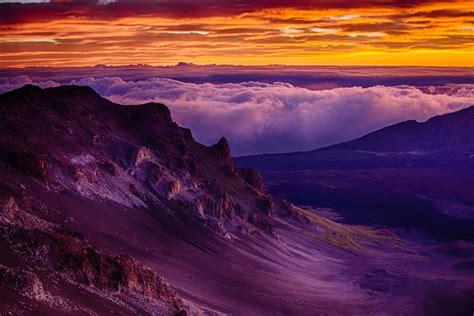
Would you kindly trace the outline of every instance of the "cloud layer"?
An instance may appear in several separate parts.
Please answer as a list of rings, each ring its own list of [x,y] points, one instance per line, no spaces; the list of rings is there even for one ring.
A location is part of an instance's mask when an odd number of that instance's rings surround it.
[[[270,84],[254,82],[248,82],[236,84],[199,84],[185,83],[169,79],[154,78],[142,81],[124,81],[119,78],[104,78],[100,79],[86,78],[75,82],[80,85],[90,85],[102,95],[118,103],[133,104],[152,101],[164,103],[170,107],[176,122],[190,128],[197,139],[207,144],[215,142],[220,136],[224,135],[229,138],[234,154],[239,155],[268,152],[280,152],[311,149],[354,138],[387,125],[407,119],[425,120],[435,115],[457,110],[470,105],[474,105],[474,90],[462,89],[451,95],[442,94],[434,95],[426,94],[415,88],[406,86],[398,87],[375,86],[368,88],[355,87],[313,91],[283,83]]]
[[[458,110],[474,104],[474,88],[461,88],[450,94],[429,94],[411,86],[399,86],[395,87],[375,86],[367,88],[356,87],[314,91],[293,86],[287,83],[273,83],[247,82],[235,84],[200,84],[186,83],[170,79],[157,78],[135,81],[125,81],[117,77],[97,78],[85,78],[71,82],[78,85],[89,85],[104,97],[121,104],[137,104],[147,102],[161,102],[170,107],[174,118],[180,125],[190,127],[196,139],[206,144],[213,144],[222,135],[228,137],[234,155],[240,155],[308,150],[355,138],[380,128],[403,120],[414,119],[422,121],[436,115]],[[0,91],[7,85],[3,79],[0,83]],[[18,77],[10,81],[19,81]],[[47,85],[55,85],[52,81]]]
[[[49,80],[45,81],[33,81],[29,76],[25,75],[19,75],[21,76],[17,76],[10,78],[6,77],[2,78],[0,76],[0,93],[1,93],[15,89],[27,84],[33,84],[38,86],[42,88],[45,88],[59,86],[60,84],[54,81]]]

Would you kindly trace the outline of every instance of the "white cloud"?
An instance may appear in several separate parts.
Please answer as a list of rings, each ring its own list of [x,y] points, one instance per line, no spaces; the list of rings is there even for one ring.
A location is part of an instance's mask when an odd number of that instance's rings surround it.
[[[312,27],[314,28],[310,28],[310,31],[318,33],[334,34],[341,30],[342,29],[336,28],[328,28]]]
[[[299,29],[287,27],[284,28],[282,28],[281,31],[283,33],[289,34],[302,33],[305,31],[301,29]]]
[[[269,84],[257,82],[247,82],[235,84],[196,84],[161,78],[133,81],[125,81],[117,77],[96,78],[84,78],[70,83],[90,86],[103,96],[115,102],[125,104],[136,104],[148,102],[160,102],[165,104],[171,109],[173,117],[180,125],[191,128],[193,134],[198,141],[208,144],[216,142],[220,136],[225,136],[229,139],[234,155],[239,155],[268,152],[283,152],[314,149],[323,146],[355,138],[388,125],[408,119],[425,120],[433,116],[461,109],[474,104],[474,89],[470,87],[458,89],[448,94],[429,94],[410,86],[401,86],[393,87],[377,86],[366,88],[356,87],[314,91],[284,83]],[[8,84],[5,79],[0,79],[0,91],[5,91],[6,86],[14,87],[31,80],[25,76],[12,78]]]
[[[49,81],[32,82],[34,81],[29,78],[31,77],[24,75],[20,75],[22,76],[17,76],[9,78],[8,77],[4,78],[0,78],[0,93],[1,93],[15,89],[23,86],[27,84],[33,84],[43,88],[58,86],[61,85],[58,83],[53,81],[47,80]]]
[[[185,83],[169,79],[156,78],[140,81],[124,81],[119,78],[85,78],[75,83],[91,86],[102,95],[118,103],[133,104],[152,101],[164,103],[170,107],[174,118],[179,124],[191,128],[195,137],[200,141],[210,145],[224,134],[230,141],[234,154],[238,155],[267,152],[279,152],[299,150],[307,150],[355,138],[369,132],[397,122],[410,119],[425,120],[435,115],[457,110],[474,104],[474,89],[470,88],[459,89],[454,94],[428,94],[409,86],[390,87],[378,86],[367,88],[356,87],[314,91],[284,83],[269,84],[256,82],[248,82],[236,84],[201,84]]]
[[[331,16],[330,18],[331,20],[340,21],[352,20],[357,19],[361,17],[360,15],[352,14],[354,15],[349,15],[335,16]]]
[[[355,37],[353,38],[359,37],[363,37],[374,38],[383,37],[387,34],[380,32],[369,32],[365,33],[352,33],[348,35],[351,37]]]

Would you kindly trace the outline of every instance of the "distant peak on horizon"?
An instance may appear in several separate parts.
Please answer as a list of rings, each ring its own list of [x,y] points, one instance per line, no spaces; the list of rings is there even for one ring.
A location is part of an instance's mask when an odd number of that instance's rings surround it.
[[[178,62],[175,66],[179,67],[184,66],[196,66],[196,64],[182,61]]]

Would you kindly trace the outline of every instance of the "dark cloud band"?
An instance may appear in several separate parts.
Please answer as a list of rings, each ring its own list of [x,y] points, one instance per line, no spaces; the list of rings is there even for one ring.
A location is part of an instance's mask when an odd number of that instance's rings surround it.
[[[423,4],[439,2],[435,1],[411,0],[413,1],[391,0],[342,1],[332,0],[303,0],[299,1],[289,0],[276,0],[272,1],[256,0],[236,0],[232,1],[224,0],[188,0],[166,1],[87,1],[82,0],[69,2],[53,1],[46,3],[12,3],[0,4],[0,21],[4,24],[14,24],[32,22],[42,22],[54,19],[73,17],[84,17],[102,19],[114,19],[138,16],[156,16],[174,18],[189,18],[219,16],[232,16],[266,9],[287,8],[310,9],[340,9],[386,7],[407,8]]]

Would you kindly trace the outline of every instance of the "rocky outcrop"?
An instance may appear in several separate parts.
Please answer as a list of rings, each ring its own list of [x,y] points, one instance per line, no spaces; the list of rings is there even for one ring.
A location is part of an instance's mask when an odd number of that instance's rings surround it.
[[[254,169],[250,168],[242,168],[238,170],[240,174],[244,180],[249,186],[253,188],[259,192],[264,192],[264,187],[263,180],[259,172]]]
[[[18,268],[11,268],[4,266],[0,264],[0,286],[8,288],[17,292],[22,295],[35,300],[43,300],[47,297],[43,287],[43,284],[35,273]]]
[[[224,193],[221,197],[217,199],[213,196],[209,194],[205,194],[198,198],[194,202],[194,209],[203,217],[210,216],[214,217],[218,219],[226,218],[230,218],[234,212],[233,211],[233,205],[226,194]]]
[[[29,235],[29,232],[25,232],[28,236],[33,247],[30,251],[36,252],[40,251],[44,251],[43,258],[47,258],[52,269],[63,273],[71,279],[83,284],[116,291],[128,291],[139,294],[146,298],[163,300],[171,303],[178,308],[181,302],[179,297],[175,291],[160,277],[152,270],[141,265],[138,261],[127,255],[122,254],[115,256],[106,255],[102,254],[85,240],[76,238],[72,236],[56,232],[47,233],[43,232],[40,233],[36,232],[36,236]]]
[[[112,258],[112,273],[110,274],[111,278],[116,278],[115,283],[119,289],[123,288],[138,293],[146,297],[172,301],[175,306],[179,308],[181,300],[176,292],[165,282],[163,278],[158,276],[154,271],[141,265],[138,261],[129,255],[122,254]]]
[[[4,259],[0,259],[0,288],[5,287],[31,299],[45,301],[45,304],[55,304],[63,299],[59,297],[53,299],[43,288],[43,283],[38,276],[40,275],[55,279],[60,278],[56,282],[69,282],[76,283],[92,291],[98,290],[104,295],[110,295],[114,293],[121,293],[127,296],[131,295],[139,306],[148,301],[153,306],[157,304],[168,310],[180,311],[182,300],[173,288],[153,270],[143,265],[131,256],[124,254],[112,255],[103,253],[90,244],[81,233],[75,232],[57,224],[53,224],[27,211],[23,207],[35,208],[41,206],[29,198],[22,198],[17,203],[17,198],[4,196],[0,211],[0,239],[2,243],[2,252],[5,248],[22,260],[20,262],[30,268],[17,267],[11,268],[1,264]],[[10,253],[7,257],[15,257]]]
[[[170,110],[163,104],[150,102],[150,103],[143,104],[131,107],[130,112],[130,122],[134,122],[137,126],[158,125],[162,124],[169,125],[173,123]]]
[[[133,164],[136,167],[143,163],[144,161],[149,160],[152,158],[152,154],[151,150],[144,146],[143,146],[139,148],[135,156]]]
[[[226,138],[225,137],[221,137],[217,143],[212,147],[215,151],[219,159],[219,161],[224,168],[227,174],[230,175],[235,175],[236,169],[232,158],[231,153],[230,147]]]
[[[6,167],[16,170],[26,175],[31,176],[40,180],[45,180],[47,176],[47,170],[45,161],[36,154],[30,152],[20,151],[8,151],[2,153],[2,157],[3,163]]]
[[[109,161],[103,160],[98,163],[98,167],[103,170],[110,174],[110,175],[115,176],[117,175],[117,171],[116,167],[113,163]]]
[[[18,225],[25,228],[32,229],[49,229],[55,226],[55,225],[36,216],[25,211],[19,206],[14,198],[10,196],[2,201],[0,203],[0,223],[4,223],[14,225]]]
[[[0,212],[0,221],[5,223],[14,224],[17,220],[18,215],[20,212],[20,210],[14,198],[12,197],[8,197],[2,204]]]
[[[230,147],[226,138],[222,136],[219,140],[213,147],[218,152],[220,160],[224,163],[230,163],[232,162],[232,158],[231,154]]]
[[[270,215],[274,213],[274,209],[273,198],[269,195],[257,199],[256,202],[259,212],[266,215]]]
[[[87,287],[92,287],[103,291],[129,293],[153,302],[155,300],[163,302],[178,311],[182,303],[178,294],[154,271],[144,266],[130,256],[123,254],[115,256],[103,254],[87,242],[82,236],[63,229],[49,230],[31,229],[25,229],[19,226],[12,226],[8,225],[0,227],[0,238],[7,241],[18,253],[24,255],[23,260],[31,261],[34,266],[40,266],[48,273],[59,273],[66,280],[79,283]],[[26,271],[5,268],[0,265],[0,285],[8,287],[32,297],[39,299],[43,295],[42,284],[34,273]]]
[[[174,180],[169,183],[167,198],[170,199],[174,198],[174,197],[184,190],[182,185],[181,181],[177,180]]]
[[[248,218],[249,222],[253,224],[254,226],[271,234],[273,234],[273,228],[269,221],[267,217],[262,214],[258,213],[250,213]]]
[[[177,204],[187,206],[183,210],[196,217],[208,228],[207,221],[218,221],[229,230],[238,229],[243,225],[254,225],[246,219],[248,214],[258,212],[266,216],[272,216],[271,205],[265,204],[262,181],[258,173],[249,169],[239,170],[235,167],[227,140],[223,136],[215,145],[208,147],[197,143],[188,129],[182,128],[172,121],[170,110],[161,104],[154,103],[132,106],[122,106],[101,98],[91,88],[62,86],[43,90],[36,87],[29,87],[3,94],[0,98],[0,123],[6,122],[16,130],[0,132],[0,152],[18,152],[9,159],[9,165],[15,166],[28,176],[44,179],[53,190],[73,192],[87,198],[118,203],[128,207],[157,209],[172,214]],[[31,154],[11,148],[29,148]],[[31,114],[39,119],[30,119]]]

